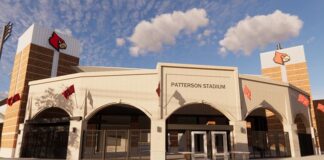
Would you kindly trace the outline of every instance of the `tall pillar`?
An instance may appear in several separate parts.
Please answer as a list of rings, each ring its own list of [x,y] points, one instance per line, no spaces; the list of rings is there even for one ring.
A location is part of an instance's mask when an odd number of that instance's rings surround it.
[[[246,126],[246,121],[230,121],[230,125],[234,126],[233,127],[233,135],[234,139],[233,146],[233,151],[236,152],[247,152],[249,151],[248,146],[248,138]]]
[[[58,35],[66,42],[66,49],[59,50],[52,47],[49,43],[49,39],[54,31],[33,24],[19,39],[11,76],[10,88],[8,92],[9,97],[19,94],[21,99],[13,104],[9,107],[7,107],[4,117],[4,121],[1,139],[0,153],[0,157],[10,158],[14,156],[19,132],[19,125],[24,122],[29,89],[28,83],[31,81],[36,80],[69,74],[75,73],[71,66],[75,66],[79,64],[79,60],[78,56],[80,43],[71,37],[61,34]]]
[[[283,125],[285,133],[286,132],[288,132],[289,137],[289,141],[291,154],[292,157],[301,157],[300,150],[298,135],[297,130],[297,125],[295,124],[285,124],[287,125]]]
[[[71,160],[76,160],[81,159],[82,144],[83,130],[85,127],[86,129],[86,125],[85,121],[79,120],[81,121],[74,120],[72,121],[70,121],[69,134],[68,142],[67,155],[66,159]]]
[[[162,120],[151,120],[151,148],[150,159],[153,160],[165,160],[166,158],[166,122],[163,118]]]

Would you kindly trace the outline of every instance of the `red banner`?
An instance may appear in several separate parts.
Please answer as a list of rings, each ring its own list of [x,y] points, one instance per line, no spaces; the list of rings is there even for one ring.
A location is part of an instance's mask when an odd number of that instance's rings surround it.
[[[244,95],[250,100],[251,100],[252,96],[251,90],[245,85],[243,91]]]
[[[159,83],[157,88],[156,91],[157,94],[160,98],[160,83]]]
[[[10,106],[11,106],[16,102],[20,100],[21,100],[21,98],[18,92],[17,94],[16,94],[13,96],[8,98],[7,100],[7,104]]]
[[[324,112],[324,105],[320,103],[318,103],[317,109],[321,111],[322,112]]]
[[[74,93],[75,93],[74,85],[71,85],[71,86],[66,89],[66,90],[62,92],[62,95],[66,98],[64,99],[68,99],[70,96],[71,95]]]
[[[308,107],[310,103],[309,99],[305,96],[303,94],[299,94],[298,97],[298,102],[305,106],[306,107]]]

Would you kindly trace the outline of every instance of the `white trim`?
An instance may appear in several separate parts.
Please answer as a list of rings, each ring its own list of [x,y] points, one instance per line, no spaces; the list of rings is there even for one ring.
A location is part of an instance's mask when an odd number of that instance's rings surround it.
[[[203,156],[206,160],[207,158],[207,132],[205,131],[192,131],[191,134],[191,146],[192,154],[191,156],[193,157],[190,157],[194,160],[196,159],[196,156],[200,156],[199,157],[198,159],[202,157]],[[195,137],[196,133],[198,135],[203,135],[204,147],[204,153],[200,153],[196,154],[195,151]]]
[[[281,75],[282,81],[288,83],[288,79],[287,75],[286,66],[285,65],[281,65],[280,67],[281,71]]]
[[[211,144],[212,142],[212,156],[213,158],[211,159],[215,160],[218,158],[216,157],[220,155],[222,156],[227,160],[228,152],[227,135],[228,134],[224,131],[212,131],[211,134],[212,140]],[[223,137],[223,144],[224,152],[222,153],[217,151],[217,149],[215,145],[216,138],[215,135],[222,135]]]
[[[277,50],[279,52],[284,53],[289,55],[290,59],[288,62],[285,62],[285,65],[295,64],[297,63],[306,62],[305,54],[304,53],[304,49],[303,45],[299,45],[301,46],[298,46]],[[260,53],[261,67],[262,69],[266,68],[270,68],[277,67],[281,66],[281,65],[274,62],[273,60],[274,54],[276,50],[271,51]]]
[[[54,51],[53,59],[52,63],[51,76],[52,77],[56,77],[57,75],[58,66],[59,58],[60,53],[58,51]]]
[[[30,44],[34,44],[40,46],[50,49],[54,50],[54,48],[50,45],[48,40],[51,36],[54,31],[66,42],[67,46],[67,48],[59,51],[61,52],[75,57],[79,57],[80,51],[81,46],[79,41],[70,36],[62,34],[52,29],[49,29],[36,24],[33,24],[19,37],[17,50],[16,53],[18,53],[23,50],[26,46]]]
[[[10,158],[14,157],[15,149],[16,148],[6,148],[2,147],[1,149],[0,147],[0,157],[5,158]]]

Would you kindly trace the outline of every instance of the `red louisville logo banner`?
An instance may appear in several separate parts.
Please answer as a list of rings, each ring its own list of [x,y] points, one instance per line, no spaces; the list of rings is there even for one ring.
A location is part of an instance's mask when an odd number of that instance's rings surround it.
[[[156,91],[157,94],[160,98],[160,83],[159,83],[157,88]]]
[[[245,85],[243,91],[244,95],[250,100],[251,100],[252,96],[251,90]]]
[[[68,99],[73,93],[75,93],[74,85],[71,85],[71,86],[67,88],[67,89],[62,92],[62,95],[66,98],[64,99]]]
[[[49,39],[49,44],[53,47],[59,52],[60,49],[66,49],[67,47],[67,45],[63,39],[56,34],[58,33],[53,32],[51,37]]]
[[[18,92],[17,94],[16,94],[13,96],[8,98],[7,100],[7,104],[10,106],[11,106],[16,102],[20,100],[21,100],[21,98]]]
[[[288,54],[284,53],[281,53],[276,51],[275,54],[275,55],[273,59],[274,62],[278,64],[283,65],[290,60],[290,56],[289,58]]]
[[[298,97],[298,102],[305,106],[306,107],[308,107],[310,103],[309,99],[305,96],[303,94],[299,94]]]
[[[320,103],[318,103],[317,109],[321,111],[322,112],[324,112],[324,105]]]

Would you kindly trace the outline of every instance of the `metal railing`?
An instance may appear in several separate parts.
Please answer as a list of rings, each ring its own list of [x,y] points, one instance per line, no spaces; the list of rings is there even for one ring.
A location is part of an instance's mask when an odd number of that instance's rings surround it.
[[[69,128],[68,124],[63,126],[45,126],[41,127],[39,126],[37,127],[27,126],[24,132],[23,142],[22,144],[21,153],[21,157],[28,158],[50,158],[61,159],[66,158],[68,141],[69,132]]]
[[[134,160],[132,159],[141,160],[146,160],[150,159],[150,130],[129,129],[131,130],[92,130],[84,131],[83,138],[82,159],[97,159],[118,160]]]
[[[250,158],[269,158],[286,157],[290,157],[291,155],[289,141],[289,136],[287,132],[277,132],[257,131],[252,131],[248,133],[248,142],[250,154]]]

